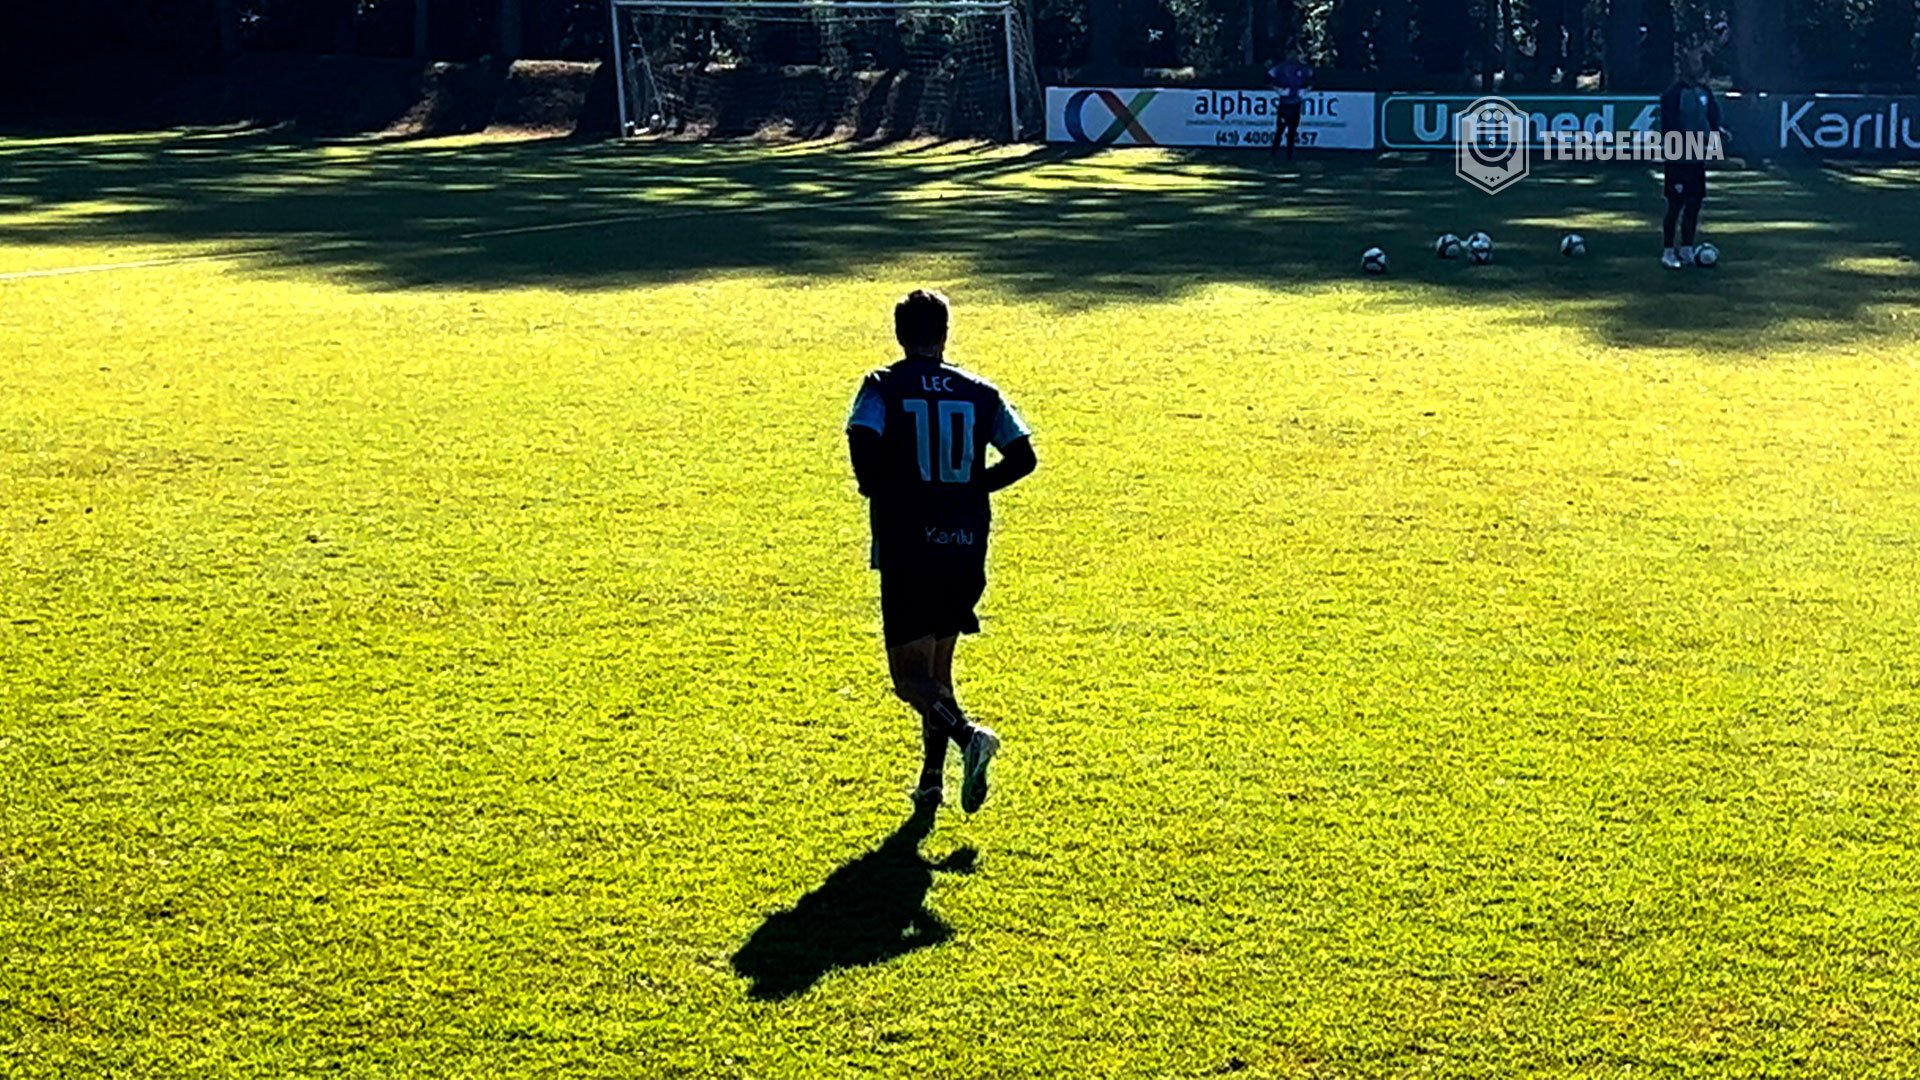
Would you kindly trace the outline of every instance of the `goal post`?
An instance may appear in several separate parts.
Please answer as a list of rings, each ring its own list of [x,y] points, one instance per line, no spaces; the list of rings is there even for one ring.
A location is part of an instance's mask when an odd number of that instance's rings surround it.
[[[917,135],[1020,141],[1040,133],[1043,106],[1027,18],[1019,0],[930,0],[920,3],[862,0],[609,0],[622,134],[731,135],[773,132],[804,136],[900,137]]]

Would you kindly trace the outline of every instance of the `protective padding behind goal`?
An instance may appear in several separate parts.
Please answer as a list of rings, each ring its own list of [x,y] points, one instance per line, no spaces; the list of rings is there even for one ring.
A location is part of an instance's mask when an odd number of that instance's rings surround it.
[[[702,3],[695,0],[613,0],[612,12],[624,133],[704,136],[770,133],[807,137],[897,138],[918,135],[1017,141],[1039,133],[1042,105],[1026,18],[1014,3],[966,2],[901,5],[878,3]]]

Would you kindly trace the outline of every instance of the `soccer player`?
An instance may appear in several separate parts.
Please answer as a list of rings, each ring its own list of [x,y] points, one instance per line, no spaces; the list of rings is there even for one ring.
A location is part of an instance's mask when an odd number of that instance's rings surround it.
[[[942,294],[917,289],[898,303],[894,311],[895,330],[904,358],[866,377],[853,402],[847,428],[852,462],[860,492],[869,500],[873,567],[879,571],[883,628],[894,692],[921,716],[923,763],[913,802],[924,809],[942,803],[944,764],[949,740],[963,751],[961,806],[973,814],[988,796],[987,769],[1000,744],[994,732],[969,720],[959,706],[953,686],[952,661],[958,635],[981,629],[973,608],[984,590],[991,494],[1027,476],[1038,465],[1025,421],[992,384],[945,361],[950,307]],[[989,446],[1001,455],[995,463],[986,462]]]
[[[1688,158],[1665,162],[1665,194],[1667,206],[1663,224],[1663,265],[1672,270],[1693,264],[1699,215],[1706,193],[1706,160]],[[1719,104],[1706,82],[1706,55],[1704,49],[1689,49],[1682,56],[1681,77],[1661,96],[1660,107],[1662,135],[1674,132],[1705,134],[1722,132]],[[1676,224],[1679,229],[1680,248],[1675,249]]]
[[[1284,139],[1287,161],[1292,163],[1302,116],[1304,93],[1313,78],[1313,69],[1302,61],[1300,48],[1296,46],[1289,48],[1286,61],[1278,64],[1270,64],[1267,74],[1270,86],[1278,93],[1275,136],[1270,151],[1270,158],[1277,158]]]

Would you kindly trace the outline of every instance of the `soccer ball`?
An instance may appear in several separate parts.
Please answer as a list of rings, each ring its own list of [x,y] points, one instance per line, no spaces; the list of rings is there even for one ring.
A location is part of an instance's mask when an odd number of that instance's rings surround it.
[[[1575,232],[1564,237],[1560,246],[1560,251],[1564,256],[1573,257],[1583,256],[1586,252],[1586,244],[1583,237]]]
[[[1710,243],[1701,243],[1694,250],[1694,262],[1697,267],[1710,269],[1716,267],[1721,259],[1717,247]]]
[[[1361,265],[1363,271],[1369,274],[1380,274],[1385,273],[1388,267],[1388,259],[1386,253],[1378,247],[1372,247],[1363,253]]]
[[[1460,237],[1451,233],[1447,233],[1440,236],[1435,243],[1435,253],[1437,258],[1445,260],[1458,258],[1462,255],[1464,246]]]
[[[1493,253],[1493,242],[1489,236],[1483,232],[1475,232],[1467,239],[1466,249],[1471,262],[1477,265],[1487,265],[1492,261]]]

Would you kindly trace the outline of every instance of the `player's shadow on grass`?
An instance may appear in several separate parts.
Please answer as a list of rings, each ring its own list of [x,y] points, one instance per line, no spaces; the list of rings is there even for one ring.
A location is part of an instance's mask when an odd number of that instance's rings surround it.
[[[878,845],[838,868],[791,908],[771,914],[750,936],[731,960],[735,972],[750,981],[749,996],[761,1000],[782,1000],[805,992],[827,973],[840,968],[876,965],[903,954],[940,943],[951,938],[953,929],[924,905],[936,871],[970,872],[977,853],[964,847],[935,863],[920,855],[919,844],[933,828],[933,810],[918,810]]]

